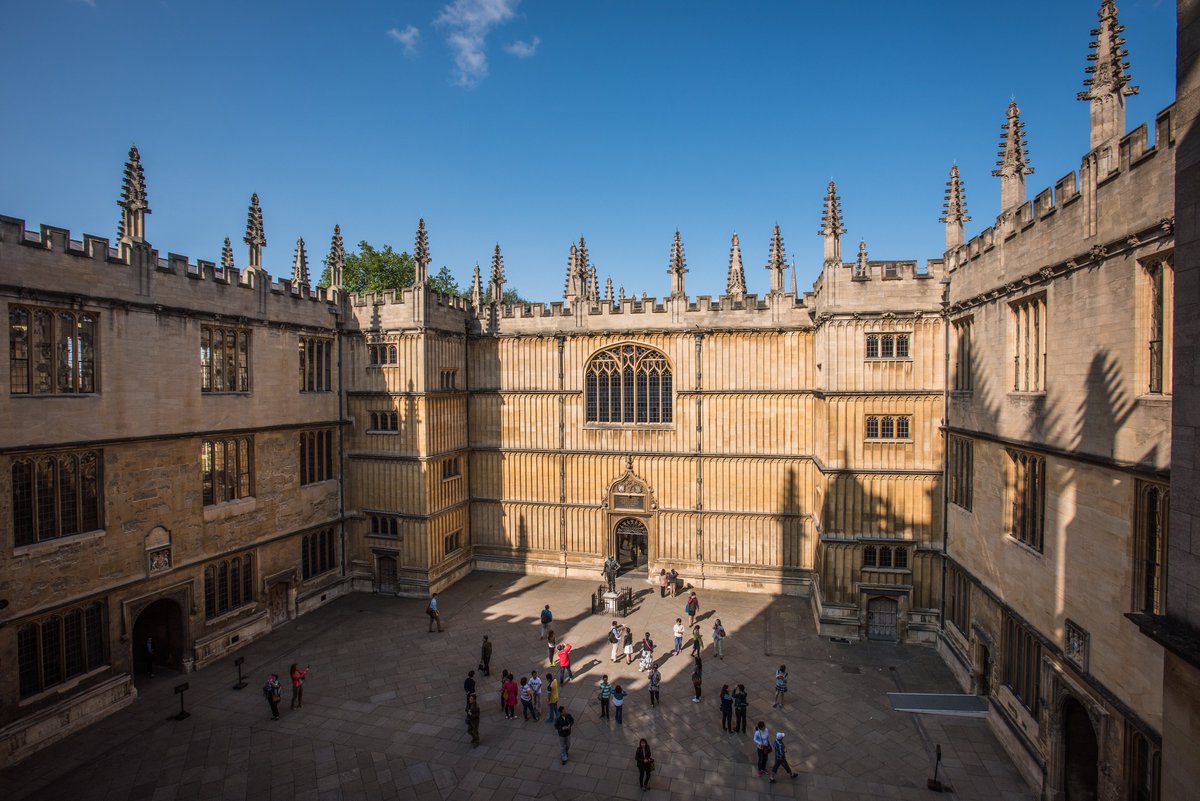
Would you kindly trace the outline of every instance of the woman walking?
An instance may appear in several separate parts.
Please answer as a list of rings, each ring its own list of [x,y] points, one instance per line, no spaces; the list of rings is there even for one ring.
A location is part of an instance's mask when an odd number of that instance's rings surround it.
[[[722,686],[720,697],[720,707],[722,719],[722,730],[727,733],[734,733],[732,722],[734,700],[728,684]]]
[[[674,645],[674,654],[677,655],[681,654],[684,630],[681,618],[678,617],[673,627]]]
[[[651,639],[649,632],[645,632],[641,645],[641,653],[639,663],[639,672],[645,672],[651,669],[654,663],[654,651],[655,645]]]
[[[647,740],[643,738],[640,740],[635,753],[635,761],[638,769],[639,777],[639,785],[642,790],[648,789],[649,779],[654,767],[654,761],[651,756],[651,752]]]
[[[719,659],[723,659],[723,641],[726,636],[726,634],[720,619],[717,619],[713,625],[712,630],[712,640],[715,654]]]
[[[656,666],[652,666],[649,675],[649,690],[651,706],[653,707],[657,706],[660,696],[660,692],[661,674]]]
[[[787,691],[788,673],[786,669],[786,665],[781,664],[776,674],[775,695],[775,699],[773,705],[774,708],[783,708],[784,699]]]
[[[555,667],[556,647],[557,642],[553,629],[547,632],[546,640],[548,652],[549,667]]]
[[[748,704],[747,695],[744,685],[739,684],[732,694],[734,705],[735,717],[734,730],[738,733],[745,734],[747,725],[746,720]]]
[[[689,626],[694,626],[699,606],[698,598],[693,590],[685,602],[685,614],[689,615]]]
[[[612,692],[612,701],[615,713],[615,720],[618,725],[622,725],[622,717],[623,701],[628,694],[622,689],[621,685],[616,685]]]
[[[757,764],[758,776],[761,777],[765,774],[767,761],[772,749],[769,733],[765,722],[759,721],[756,725],[753,737],[757,754]]]
[[[697,625],[692,628],[691,640],[692,654],[694,657],[699,655],[703,647],[702,636],[700,631],[700,627]]]
[[[694,696],[692,700],[695,703],[700,703],[701,699],[702,671],[702,664],[700,658],[697,656],[694,661],[694,666],[691,678],[694,689]]]

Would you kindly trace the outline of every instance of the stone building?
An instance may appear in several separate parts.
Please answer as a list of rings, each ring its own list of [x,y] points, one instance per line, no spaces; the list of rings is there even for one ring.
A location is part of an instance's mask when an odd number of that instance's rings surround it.
[[[1126,75],[1114,5],[1104,0],[1087,85],[1093,137],[1082,167],[1027,203],[1024,178],[1032,172],[1016,102],[1006,111],[998,170],[1004,209],[995,225],[965,242],[966,196],[957,167],[946,188],[944,257],[926,260],[871,260],[864,240],[844,259],[845,222],[835,184],[829,183],[820,220],[824,264],[811,292],[797,293],[778,225],[771,231],[765,293],[750,293],[737,233],[732,237],[724,295],[688,297],[683,236],[671,242],[663,299],[603,291],[584,239],[570,245],[562,302],[503,306],[504,260],[497,244],[486,291],[477,268],[469,299],[441,295],[429,287],[430,234],[417,225],[414,286],[381,294],[345,295],[340,228],[329,247],[332,288],[311,290],[305,242],[296,243],[290,280],[273,280],[262,268],[266,233],[257,195],[248,210],[245,266],[238,268],[228,239],[219,265],[156,251],[147,241],[148,194],[138,151],[131,151],[121,197],[122,223],[116,243],[0,216],[0,296],[8,315],[8,392],[0,392],[0,519],[9,533],[0,555],[0,745],[0,763],[13,761],[136,698],[135,682],[150,668],[195,669],[346,591],[425,597],[477,569],[596,579],[610,552],[634,575],[675,566],[696,586],[808,595],[822,635],[936,644],[969,690],[989,697],[993,725],[1032,785],[1050,799],[1072,788],[1104,798],[1158,798],[1163,655],[1123,613],[1160,612],[1170,451],[1175,108],[1159,113],[1151,146],[1145,125],[1125,134]]]

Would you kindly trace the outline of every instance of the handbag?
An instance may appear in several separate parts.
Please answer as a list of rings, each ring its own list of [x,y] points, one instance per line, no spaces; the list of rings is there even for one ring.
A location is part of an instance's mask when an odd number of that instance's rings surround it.
[[[652,772],[655,767],[655,762],[653,758],[647,758],[645,761],[645,768],[648,772]]]

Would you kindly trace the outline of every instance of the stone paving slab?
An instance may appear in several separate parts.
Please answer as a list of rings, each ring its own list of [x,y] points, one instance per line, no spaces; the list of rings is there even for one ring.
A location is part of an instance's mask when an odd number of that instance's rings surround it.
[[[704,670],[703,703],[691,703],[690,657],[669,655],[672,623],[682,615],[683,598],[663,599],[639,582],[637,609],[626,619],[638,637],[647,629],[658,645],[663,679],[661,706],[649,707],[646,677],[633,665],[611,663],[606,635],[611,618],[589,615],[589,598],[595,583],[476,572],[439,596],[446,632],[428,634],[423,601],[359,594],[343,597],[240,650],[250,686],[235,692],[232,659],[188,676],[188,720],[169,719],[179,707],[171,688],[184,678],[167,674],[139,682],[139,699],[131,706],[0,774],[0,796],[10,801],[70,798],[79,801],[353,800],[504,801],[618,799],[668,801],[794,798],[821,801],[946,798],[1015,801],[1033,797],[981,720],[921,718],[891,710],[888,691],[955,692],[952,676],[931,648],[878,643],[838,644],[816,637],[810,605],[803,598],[700,591]],[[499,671],[549,670],[536,616],[544,604],[551,603],[559,639],[572,643],[577,678],[562,687],[562,702],[577,719],[569,764],[559,764],[557,737],[545,722],[505,721],[498,701]],[[717,698],[722,684],[744,683],[750,695],[749,729],[759,720],[787,733],[789,761],[800,776],[770,785],[756,775],[751,737],[722,733]],[[472,750],[463,722],[462,679],[475,666],[484,633],[494,642],[492,678],[479,677],[482,746]],[[284,673],[292,661],[312,667],[302,710],[290,711],[286,680],[280,721],[272,721],[260,688],[268,672]],[[597,684],[604,673],[632,693],[626,701],[624,726],[598,718]],[[649,740],[658,766],[648,791],[639,791],[633,756],[639,737]],[[939,795],[926,790],[935,742],[944,748],[942,776],[956,791]],[[774,672],[780,663],[788,664],[790,692],[783,710],[771,708]],[[728,633],[723,660],[712,654],[709,633],[718,616]]]

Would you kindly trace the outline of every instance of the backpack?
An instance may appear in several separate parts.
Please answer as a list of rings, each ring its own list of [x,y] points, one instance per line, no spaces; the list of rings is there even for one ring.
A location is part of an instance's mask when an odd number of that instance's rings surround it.
[[[548,623],[552,622],[552,613],[548,610],[544,609],[541,613],[541,621],[544,623]]]
[[[610,629],[608,639],[609,643],[614,644],[618,642],[619,640],[615,630]]]
[[[693,599],[689,599],[685,605],[685,613],[691,616],[696,610],[696,604]]]

